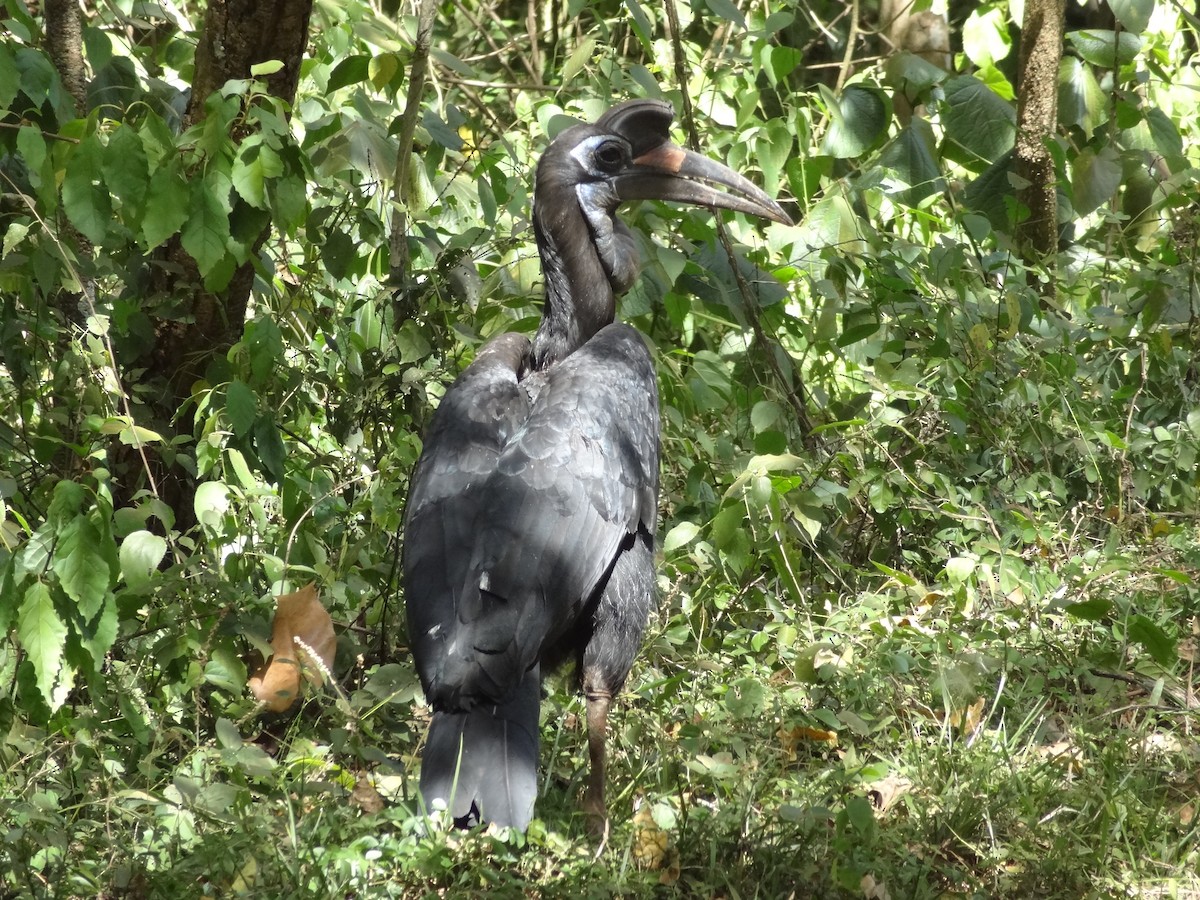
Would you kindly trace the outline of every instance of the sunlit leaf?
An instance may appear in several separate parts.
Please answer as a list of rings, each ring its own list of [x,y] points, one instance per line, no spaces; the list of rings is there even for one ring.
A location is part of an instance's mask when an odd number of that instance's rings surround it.
[[[67,629],[57,613],[49,589],[41,580],[34,582],[26,589],[18,615],[17,636],[35,671],[37,686],[45,701],[50,704],[53,693],[53,689],[61,668]]]

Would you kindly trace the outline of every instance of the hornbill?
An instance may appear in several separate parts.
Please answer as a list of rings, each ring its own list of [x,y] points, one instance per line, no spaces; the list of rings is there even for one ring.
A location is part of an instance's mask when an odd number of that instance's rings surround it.
[[[635,238],[615,214],[622,201],[656,199],[732,209],[788,224],[790,218],[767,195],[733,170],[670,142],[671,104],[653,100],[633,100],[614,106],[594,123],[573,125],[553,140],[536,167],[533,224],[545,282],[544,312],[535,337],[505,333],[488,341],[446,393],[429,426],[412,479],[406,508],[403,571],[409,638],[420,680],[434,712],[422,758],[419,789],[426,806],[442,799],[459,826],[485,821],[524,829],[532,816],[536,792],[541,678],[562,663],[574,659],[586,699],[590,772],[583,809],[604,822],[605,738],[608,707],[628,675],[655,599],[654,546],[657,514],[659,422],[655,369],[643,337],[631,326],[614,322],[617,295],[632,287],[641,267]]]

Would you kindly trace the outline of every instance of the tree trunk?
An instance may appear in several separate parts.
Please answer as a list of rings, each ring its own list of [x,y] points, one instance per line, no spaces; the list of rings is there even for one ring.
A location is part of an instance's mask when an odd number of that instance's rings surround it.
[[[151,283],[152,295],[172,298],[172,308],[183,313],[174,318],[154,320],[155,341],[143,364],[162,389],[157,396],[144,394],[158,427],[168,429],[190,397],[195,381],[202,378],[211,359],[227,350],[240,336],[254,276],[254,259],[270,231],[265,227],[254,242],[250,260],[239,267],[224,290],[215,293],[206,290],[196,265],[176,235],[160,250]],[[184,128],[204,119],[206,99],[231,79],[250,79],[252,66],[274,59],[284,63],[281,69],[265,78],[270,94],[293,104],[306,45],[313,0],[209,0],[196,54],[191,96],[184,118]],[[177,528],[184,531],[194,522],[193,503],[195,485],[190,475],[176,466],[170,469],[156,464],[160,497],[175,511]]]
[[[1017,243],[1023,258],[1030,263],[1040,263],[1052,269],[1057,245],[1057,185],[1053,161],[1045,143],[1055,134],[1057,115],[1057,87],[1063,40],[1064,0],[1026,0],[1020,45],[1018,79],[1018,125],[1015,149],[1015,170],[1022,182],[1017,194],[1018,204],[1029,213],[1016,227]],[[1053,279],[1044,284],[1043,291],[1053,295]]]
[[[282,61],[284,67],[265,79],[271,94],[291,104],[295,98],[302,58],[306,46],[312,0],[277,0],[265,3],[254,0],[210,0],[196,56],[191,96],[183,121],[187,128],[203,118],[206,99],[229,80],[250,78],[253,65],[272,60]],[[172,412],[189,398],[193,382],[202,376],[211,357],[227,349],[240,334],[254,277],[253,260],[240,266],[223,292],[213,294],[205,290],[194,260],[184,251],[177,236],[165,246],[153,287],[155,294],[189,298],[183,307],[191,312],[191,321],[159,320],[156,324],[156,341],[151,357],[152,374],[162,377],[168,387],[163,399]],[[254,243],[253,258],[267,237],[270,229],[264,229]]]

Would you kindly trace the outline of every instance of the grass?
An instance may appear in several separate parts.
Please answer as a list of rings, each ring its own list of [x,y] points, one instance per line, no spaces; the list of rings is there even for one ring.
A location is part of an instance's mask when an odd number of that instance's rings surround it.
[[[243,743],[226,727],[212,734],[161,725],[152,751],[80,710],[42,730],[14,724],[4,745],[3,887],[10,896],[493,896],[602,897],[653,893],[726,897],[1200,897],[1200,758],[1196,730],[1194,535],[1182,533],[1120,550],[1123,578],[1083,584],[1062,560],[1036,560],[1025,567],[1027,594],[990,588],[985,573],[929,588],[910,578],[882,577],[868,590],[797,609],[771,602],[761,582],[716,605],[675,589],[659,617],[612,724],[611,838],[598,858],[576,807],[586,766],[581,701],[556,681],[543,706],[544,785],[537,820],[527,835],[442,832],[413,814],[405,765],[415,761],[423,721],[404,668],[385,668],[350,696],[350,708],[314,701],[273,742]],[[1066,613],[1062,586],[1092,597],[1112,592],[1112,610],[1135,609],[1178,638],[1178,663],[1163,667],[1138,643],[1126,640],[1127,622],[1116,612],[1094,621]],[[389,803],[377,809],[359,781],[367,772]],[[1031,591],[1058,583],[1049,596]]]

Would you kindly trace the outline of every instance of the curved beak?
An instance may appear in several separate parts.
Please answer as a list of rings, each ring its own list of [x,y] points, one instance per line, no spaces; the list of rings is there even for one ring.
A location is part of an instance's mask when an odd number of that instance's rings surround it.
[[[632,160],[632,167],[613,179],[617,195],[623,201],[646,199],[676,201],[696,205],[733,210],[788,225],[794,223],[778,204],[746,178],[722,164],[668,141]]]

